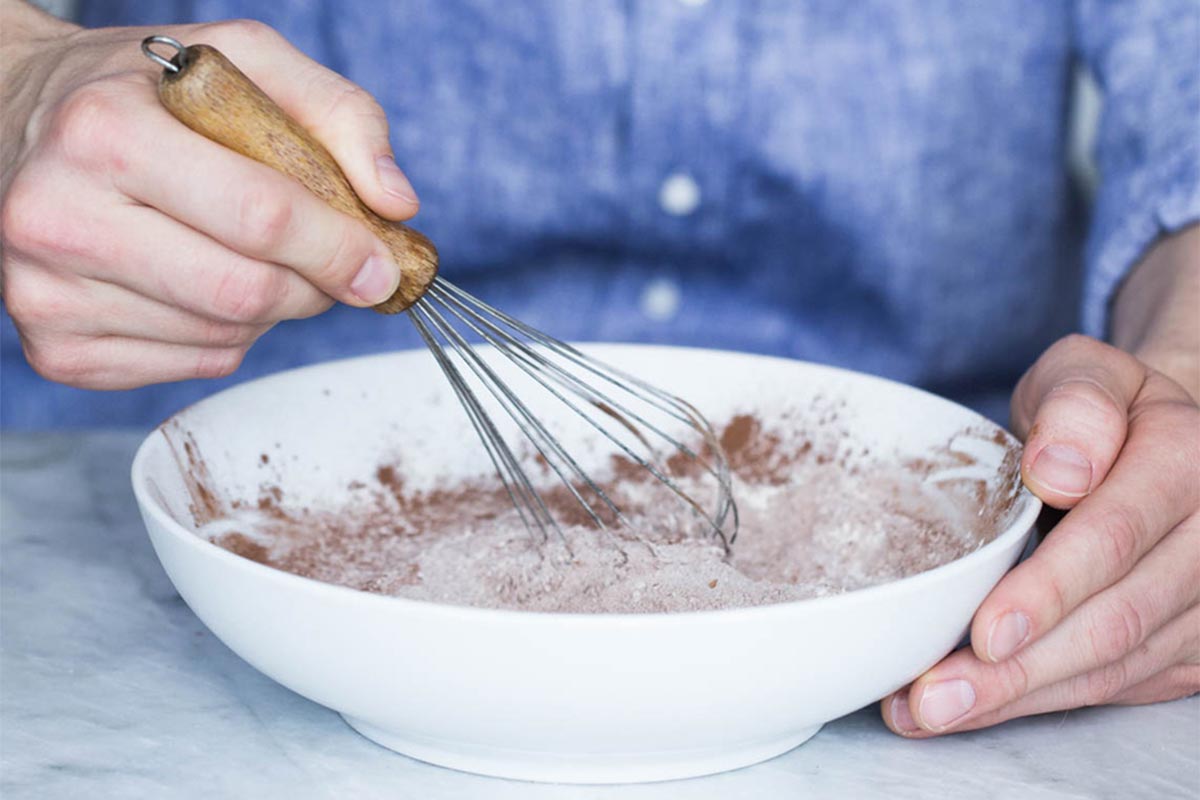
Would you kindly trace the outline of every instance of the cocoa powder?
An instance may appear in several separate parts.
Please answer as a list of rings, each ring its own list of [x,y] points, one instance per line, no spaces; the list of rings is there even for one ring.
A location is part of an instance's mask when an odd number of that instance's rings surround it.
[[[530,533],[497,482],[466,482],[418,492],[405,486],[403,462],[378,464],[371,480],[355,480],[346,487],[348,501],[332,511],[288,507],[280,487],[264,483],[256,501],[232,500],[213,542],[241,556],[295,574],[366,591],[441,603],[524,610],[571,612],[666,612],[760,605],[838,593],[901,578],[955,559],[985,544],[1015,496],[1012,480],[997,488],[977,479],[934,484],[926,480],[938,464],[963,465],[964,454],[948,446],[924,460],[904,462],[875,459],[838,427],[835,408],[810,429],[785,420],[770,427],[754,415],[737,415],[717,430],[734,475],[742,529],[729,553],[688,505],[634,463],[617,456],[601,483],[635,528],[597,529],[562,484],[542,493],[561,525],[561,535]],[[682,488],[711,506],[713,485],[694,469],[674,476]],[[211,488],[195,488],[197,524],[212,520],[216,503]],[[192,475],[207,475],[190,439],[184,441]]]

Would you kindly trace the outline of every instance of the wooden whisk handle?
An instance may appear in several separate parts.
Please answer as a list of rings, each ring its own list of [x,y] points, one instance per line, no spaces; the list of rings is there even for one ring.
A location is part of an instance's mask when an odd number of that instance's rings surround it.
[[[201,44],[185,47],[168,37],[149,37],[141,46],[147,56],[164,67],[159,84],[159,96],[164,106],[181,122],[213,141],[293,177],[335,209],[360,220],[388,246],[402,273],[399,287],[390,298],[374,307],[377,312],[393,314],[408,308],[423,295],[438,273],[438,255],[433,243],[421,233],[402,224],[382,219],[363,203],[330,153],[214,47]],[[168,44],[178,50],[169,61],[150,48],[155,43]]]

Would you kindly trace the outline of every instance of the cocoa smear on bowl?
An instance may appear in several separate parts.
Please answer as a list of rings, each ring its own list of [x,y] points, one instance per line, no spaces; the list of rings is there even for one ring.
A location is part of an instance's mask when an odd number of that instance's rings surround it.
[[[1016,492],[1014,482],[996,487],[975,479],[934,485],[927,480],[936,458],[905,463],[875,459],[866,448],[849,446],[844,432],[814,437],[784,431],[798,426],[782,418],[779,428],[768,428],[754,415],[739,415],[717,430],[735,477],[735,492],[741,519],[740,533],[729,554],[693,512],[640,467],[616,457],[603,487],[637,528],[637,538],[625,531],[603,532],[592,526],[563,486],[549,489],[546,499],[562,525],[563,540],[529,532],[500,486],[469,481],[427,492],[407,489],[401,463],[379,464],[371,481],[354,481],[348,488],[352,500],[333,512],[288,507],[279,485],[263,484],[258,499],[233,501],[211,540],[238,555],[298,575],[365,591],[448,604],[554,612],[672,612],[760,605],[834,594],[895,580],[944,564],[980,547],[994,535]],[[685,473],[679,484],[711,508],[715,482]],[[204,490],[201,507],[210,520],[212,491]],[[948,463],[960,466],[972,458],[952,451]],[[1003,445],[1002,434],[982,434]]]

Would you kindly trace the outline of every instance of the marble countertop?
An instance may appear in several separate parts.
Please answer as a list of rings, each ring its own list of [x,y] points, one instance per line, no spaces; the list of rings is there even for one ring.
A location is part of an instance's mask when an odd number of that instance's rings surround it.
[[[207,631],[172,589],[148,542],[129,487],[128,466],[141,435],[129,432],[6,434],[0,442],[0,794],[7,800],[22,798],[418,798],[649,799],[844,797],[1194,798],[1200,796],[1200,697],[1146,707],[1089,709],[1011,722],[993,729],[922,742],[907,741],[888,733],[871,707],[829,724],[811,742],[764,764],[713,777],[662,784],[602,787],[539,785],[478,777],[420,763],[381,748],[354,733],[336,714],[280,687],[243,662]]]

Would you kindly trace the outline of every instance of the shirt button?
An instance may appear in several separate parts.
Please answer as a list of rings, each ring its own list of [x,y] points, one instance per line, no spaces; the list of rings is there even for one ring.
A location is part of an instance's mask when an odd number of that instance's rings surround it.
[[[655,322],[665,322],[671,320],[677,315],[681,300],[681,293],[678,284],[671,280],[660,278],[653,280],[646,284],[639,298],[639,307],[644,316]]]
[[[674,173],[666,178],[660,186],[658,199],[661,207],[666,213],[675,216],[687,216],[694,212],[700,204],[701,198],[700,188],[695,179],[685,173]]]

